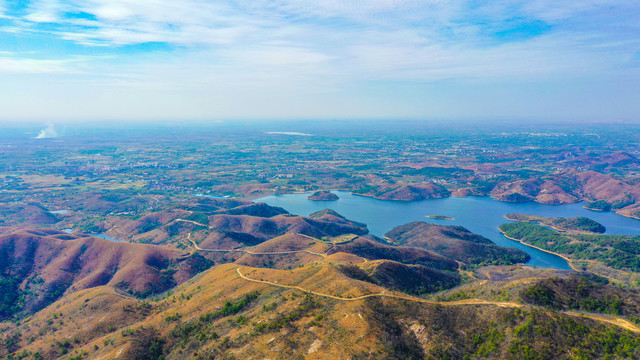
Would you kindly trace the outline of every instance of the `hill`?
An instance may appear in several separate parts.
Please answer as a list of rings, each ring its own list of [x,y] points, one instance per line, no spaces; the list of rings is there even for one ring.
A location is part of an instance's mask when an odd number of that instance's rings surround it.
[[[307,197],[307,199],[317,201],[335,201],[339,199],[339,197],[335,194],[329,191],[317,191]]]
[[[521,290],[520,295],[524,302],[561,310],[578,310],[615,315],[623,315],[637,322],[640,321],[640,291],[636,289],[626,289],[610,285],[607,279],[585,273],[568,277],[551,277],[539,280]]]
[[[339,244],[334,245],[332,250],[328,253],[339,252],[353,254],[369,260],[389,260],[408,264],[421,265],[432,268],[443,270],[455,271],[458,267],[457,263],[451,259],[432,251],[418,247],[406,246],[393,246],[381,243],[371,236],[359,237],[347,243]]]
[[[352,193],[359,195],[370,196],[379,199],[384,200],[413,201],[434,198],[440,198],[449,196],[450,192],[445,188],[432,182],[423,182],[425,183],[407,184],[391,184],[387,183],[371,186],[367,186],[356,190]]]
[[[29,314],[41,309],[62,296],[83,289],[104,285],[108,285],[123,292],[143,297],[165,291],[185,281],[196,273],[209,267],[211,263],[199,255],[157,246],[116,242],[96,238],[71,235],[54,230],[3,228],[0,237],[0,271],[3,299],[0,311],[0,318],[5,319],[10,318],[19,313]]]
[[[425,222],[418,221],[396,227],[385,234],[385,238],[398,245],[418,247],[431,250],[456,260],[469,264],[481,264],[485,265],[522,263],[528,261],[529,255],[519,250],[497,246],[488,239],[479,235],[472,233],[463,227],[429,224]]]
[[[249,266],[282,269],[290,269],[307,264],[320,262],[329,263],[342,263],[362,265],[368,268],[373,264],[381,264],[396,263],[414,269],[422,269],[428,271],[455,273],[459,267],[456,262],[439,254],[415,247],[393,246],[387,245],[371,239],[355,236],[349,241],[335,243],[328,240],[322,240],[299,234],[285,234],[262,243],[256,246],[235,250],[244,254],[234,262],[236,263]],[[452,283],[458,283],[457,277]],[[384,265],[390,268],[390,265]]]
[[[135,219],[121,219],[150,225],[147,231],[138,234],[166,240],[181,239],[191,252],[160,245],[108,241],[83,235],[43,229],[0,228],[0,256],[2,275],[2,310],[22,311],[21,321],[0,323],[0,358],[43,359],[229,359],[294,358],[413,359],[470,358],[504,359],[553,358],[633,358],[640,343],[640,328],[632,323],[640,313],[636,290],[619,289],[596,277],[573,278],[561,272],[517,266],[467,267],[460,271],[458,262],[476,265],[487,259],[501,264],[512,262],[521,254],[494,245],[491,241],[464,228],[415,222],[395,228],[387,235],[393,245],[366,233],[366,226],[349,220],[331,210],[323,210],[306,217],[292,215],[264,205],[218,200],[197,203],[195,207],[163,210]],[[227,249],[207,248],[204,240],[215,235],[230,245]],[[231,263],[213,265],[204,256]],[[242,247],[233,246],[232,241],[243,242]]]
[[[311,265],[288,271],[250,268],[227,264],[211,269],[181,286],[170,295],[157,301],[143,302],[120,297],[106,287],[84,290],[63,298],[19,325],[5,324],[0,338],[5,346],[0,348],[0,356],[5,356],[7,351],[33,358],[52,359],[126,358],[131,359],[258,359],[266,355],[274,359],[306,358],[311,359],[343,358],[366,359],[423,359],[462,358],[509,359],[634,358],[640,345],[640,335],[610,323],[608,318],[579,316],[566,312],[513,303],[469,299],[438,303],[389,291],[369,282],[349,278],[337,267],[330,265]],[[611,322],[622,321],[610,317]]]
[[[281,208],[253,202],[228,199],[197,198],[182,206],[150,213],[144,216],[134,218],[127,216],[112,216],[94,225],[94,232],[103,232],[112,237],[137,242],[157,244],[183,248],[193,241],[204,248],[229,249],[246,246],[253,246],[275,237],[290,233],[297,233],[319,238],[351,234],[363,235],[368,233],[366,225],[346,219],[332,210],[322,210],[308,217],[292,215]]]
[[[48,210],[37,204],[3,204],[0,208],[0,226],[50,226],[60,221],[58,217],[50,212]]]
[[[579,201],[579,197],[574,194],[564,186],[561,182],[554,179],[545,180],[537,179],[529,179],[527,180],[520,180],[515,182],[499,184],[490,192],[491,196],[498,200],[510,202],[523,202],[534,201],[547,204],[556,204],[573,203]]]
[[[438,291],[452,288],[460,283],[460,276],[456,273],[434,269],[421,265],[409,265],[393,261],[385,260],[377,260],[364,263],[352,264],[346,264],[339,267],[340,271],[351,278],[372,283],[388,289],[415,295],[421,295]]]
[[[549,204],[556,204],[573,203],[583,200],[588,202],[586,208],[604,211],[615,210],[618,214],[629,217],[640,218],[640,185],[635,181],[613,174],[607,174],[593,170],[581,171],[574,169],[570,169],[547,176],[497,183],[488,194],[498,200],[512,202],[527,202],[532,201]],[[616,153],[607,158],[615,164],[622,164],[630,161],[635,164],[637,160],[629,157],[623,153]]]
[[[557,230],[564,231],[569,231],[593,233],[604,233],[606,229],[603,225],[591,219],[584,217],[562,218],[563,217],[555,218],[551,218],[528,214],[509,214],[505,215],[508,220],[530,222],[534,222],[542,225],[551,227]]]

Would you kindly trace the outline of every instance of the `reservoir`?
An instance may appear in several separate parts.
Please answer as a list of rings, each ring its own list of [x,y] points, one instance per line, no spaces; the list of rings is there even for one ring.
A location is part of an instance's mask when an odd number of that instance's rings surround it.
[[[458,198],[454,197],[408,202],[381,200],[354,195],[346,191],[332,191],[341,198],[336,201],[316,201],[308,200],[309,193],[274,195],[254,200],[283,208],[293,214],[307,216],[316,211],[328,208],[337,212],[349,219],[367,224],[370,233],[380,237],[396,226],[416,221],[447,225],[460,225],[475,233],[485,236],[498,245],[521,249],[532,257],[526,265],[534,267],[570,270],[568,263],[563,259],[555,255],[540,251],[504,237],[498,230],[498,226],[509,221],[503,217],[509,213],[524,213],[550,217],[571,217],[582,216],[594,219],[605,226],[608,234],[640,235],[640,220],[624,217],[611,212],[597,212],[584,209],[582,203],[557,205],[550,205],[535,203],[510,203],[498,201],[488,197],[472,197]],[[426,217],[435,214],[455,218],[452,220],[441,220]]]

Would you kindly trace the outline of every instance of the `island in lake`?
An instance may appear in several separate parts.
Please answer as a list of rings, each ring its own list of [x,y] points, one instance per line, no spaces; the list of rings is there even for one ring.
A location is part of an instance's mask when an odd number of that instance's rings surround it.
[[[438,220],[455,220],[455,218],[443,215],[428,215],[425,217]]]
[[[335,194],[329,191],[317,191],[312,194],[312,195],[308,196],[309,201],[310,200],[319,201],[335,201],[339,199],[339,197]]]

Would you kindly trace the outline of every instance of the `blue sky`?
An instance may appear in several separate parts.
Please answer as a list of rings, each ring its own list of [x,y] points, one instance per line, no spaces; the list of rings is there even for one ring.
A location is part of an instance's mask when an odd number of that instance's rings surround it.
[[[246,0],[224,1],[199,0],[0,0],[0,121],[73,121],[118,120],[326,118],[333,119],[400,118],[432,119],[552,119],[640,121],[640,3],[636,1],[604,0],[567,1],[563,0],[496,1],[390,0]]]

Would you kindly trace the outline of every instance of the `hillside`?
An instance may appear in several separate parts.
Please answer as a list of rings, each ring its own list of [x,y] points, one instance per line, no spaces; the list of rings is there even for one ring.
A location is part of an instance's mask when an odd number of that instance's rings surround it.
[[[0,208],[0,226],[50,226],[60,221],[58,217],[41,206],[34,204],[3,204]]]
[[[143,302],[120,297],[106,287],[84,290],[60,300],[19,325],[3,324],[1,356],[8,350],[27,358],[62,359],[73,357],[77,359],[103,358],[152,359],[258,359],[268,354],[273,359],[307,358],[312,359],[343,358],[372,359],[432,359],[473,357],[491,359],[571,359],[577,356],[590,359],[633,358],[640,344],[640,334],[622,329],[624,322],[615,318],[581,316],[514,303],[468,299],[459,301],[437,303],[389,291],[371,283],[350,278],[332,265],[311,265],[288,271],[250,268],[229,264],[211,269],[183,285],[159,301]],[[607,321],[621,321],[618,326]]]
[[[364,187],[353,192],[354,194],[368,196],[383,200],[412,201],[434,198],[440,198],[449,196],[450,192],[445,188],[432,182],[424,182],[426,183],[408,184],[390,184],[386,183],[378,185]]]
[[[415,295],[421,295],[438,291],[452,288],[460,283],[460,276],[456,273],[434,269],[421,265],[409,265],[398,262],[386,260],[379,260],[363,263],[358,263],[357,265],[347,264],[339,267],[340,271],[349,277],[354,279],[373,283],[388,289]]]
[[[623,315],[636,322],[640,322],[640,291],[636,289],[625,289],[610,285],[608,279],[586,274],[580,276],[564,277],[552,277],[539,280],[523,289],[519,295],[526,303],[543,306],[554,309],[565,310],[577,310],[614,315]]]
[[[334,246],[330,252],[340,252],[353,254],[371,260],[378,260],[382,259],[405,263],[425,266],[443,270],[455,270],[459,267],[455,261],[436,252],[417,247],[407,246],[393,246],[384,244],[378,241],[374,237],[369,236],[365,237],[359,237],[347,243],[333,245]]]
[[[385,238],[398,245],[418,247],[431,250],[453,259],[469,264],[481,264],[485,265],[522,263],[528,261],[529,255],[519,250],[497,246],[488,239],[473,233],[460,226],[448,226],[431,224],[424,222],[418,221],[396,227],[385,234]]]
[[[635,181],[613,174],[607,174],[593,170],[581,171],[570,169],[565,171],[541,178],[537,177],[507,182],[501,182],[495,185],[488,194],[498,200],[512,202],[526,202],[533,201],[548,204],[557,204],[574,203],[580,201],[588,201],[586,208],[603,211],[615,210],[620,215],[631,217],[639,217],[640,211],[640,185]],[[630,158],[624,154],[619,153],[603,157],[616,164],[624,163],[637,164],[636,158]],[[616,159],[621,159],[617,163]]]
[[[491,191],[490,195],[498,200],[510,202],[521,202],[534,201],[547,204],[556,204],[573,203],[579,201],[579,197],[566,189],[559,181],[553,180],[527,179],[529,180],[520,180],[515,182],[500,184]]]
[[[211,263],[198,254],[191,254],[172,249],[149,245],[113,242],[93,237],[82,237],[68,234],[54,230],[3,228],[0,237],[0,271],[3,299],[0,310],[0,318],[6,319],[18,314],[29,314],[41,309],[62,296],[80,290],[103,285],[108,285],[123,292],[143,296],[160,293],[185,281],[196,273],[210,267]]]

